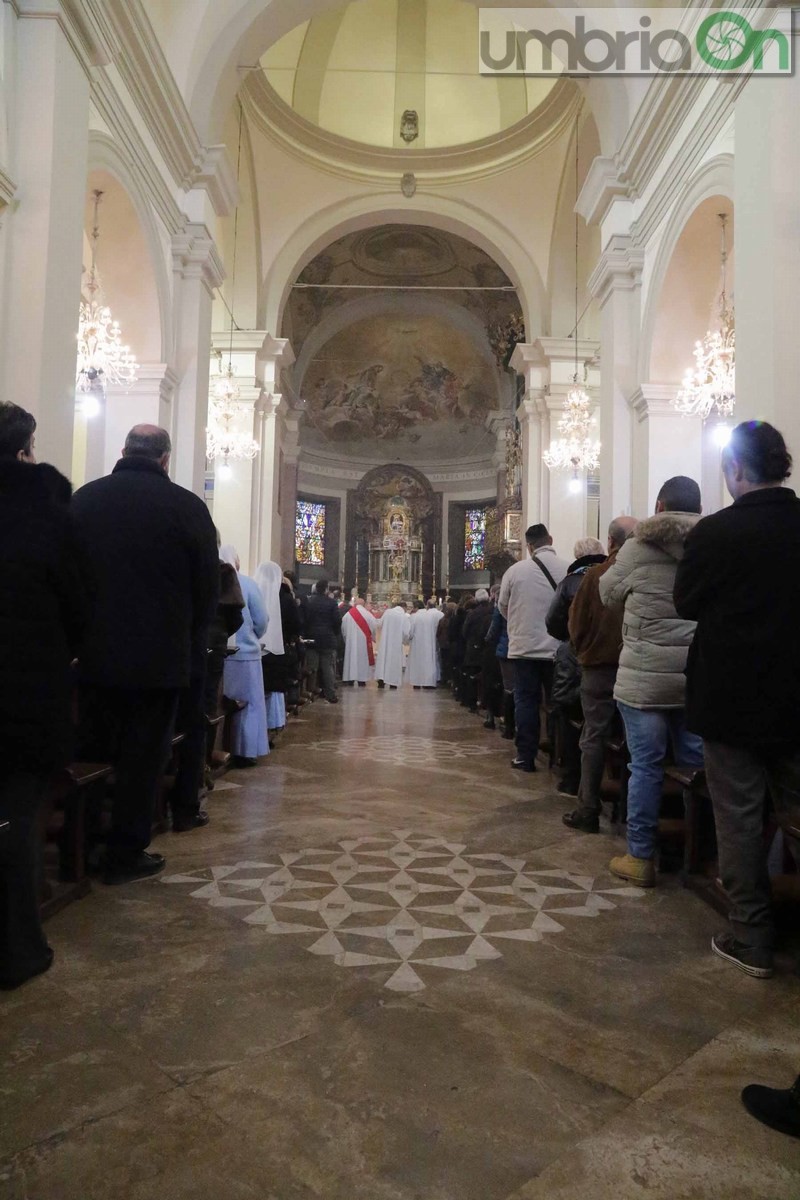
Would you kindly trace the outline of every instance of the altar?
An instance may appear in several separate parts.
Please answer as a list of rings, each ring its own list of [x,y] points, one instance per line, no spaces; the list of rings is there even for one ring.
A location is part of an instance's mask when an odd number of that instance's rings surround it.
[[[369,539],[369,579],[367,591],[371,602],[377,605],[400,601],[404,603],[421,597],[424,544],[419,532],[415,526],[412,511],[404,499],[398,495],[391,498],[386,504],[379,536]]]

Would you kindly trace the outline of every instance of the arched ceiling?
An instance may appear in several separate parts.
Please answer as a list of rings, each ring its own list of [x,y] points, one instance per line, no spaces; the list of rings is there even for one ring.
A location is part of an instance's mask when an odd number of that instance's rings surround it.
[[[414,453],[414,461],[439,462],[490,456],[496,443],[487,421],[491,413],[510,407],[514,391],[504,367],[503,333],[515,323],[521,335],[521,311],[516,292],[504,272],[485,252],[460,237],[427,227],[386,225],[342,237],[315,257],[302,271],[292,291],[281,334],[290,338],[297,357],[287,388],[302,408],[301,441],[305,448],[346,458],[381,461]]]
[[[381,149],[418,150],[462,146],[492,138],[525,119],[544,103],[554,87],[554,79],[482,76],[477,69],[478,7],[460,0],[352,0],[301,23],[267,50],[260,60],[267,82],[283,101],[305,120],[327,132]],[[403,114],[410,110],[417,115],[417,137],[403,139]]]

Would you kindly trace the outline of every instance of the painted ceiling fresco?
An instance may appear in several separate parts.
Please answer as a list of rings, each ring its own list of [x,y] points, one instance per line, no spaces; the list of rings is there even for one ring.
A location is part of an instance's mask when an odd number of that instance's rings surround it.
[[[461,238],[423,227],[392,225],[345,236],[308,263],[292,292],[282,331],[292,342],[298,362],[287,383],[305,411],[301,434],[303,445],[361,457],[401,458],[413,448],[424,459],[481,455],[493,442],[485,423],[486,415],[503,403],[504,370],[497,332],[520,318],[519,302],[507,276],[484,252]],[[321,326],[348,305],[355,305],[354,319],[309,353],[302,354],[307,338],[319,339]],[[438,302],[437,314],[423,310],[432,297]],[[418,296],[426,303],[417,311],[413,302]]]

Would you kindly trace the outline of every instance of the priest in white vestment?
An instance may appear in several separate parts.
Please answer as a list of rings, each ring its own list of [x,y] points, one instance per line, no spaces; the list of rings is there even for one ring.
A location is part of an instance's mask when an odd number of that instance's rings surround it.
[[[356,682],[362,687],[374,677],[375,654],[373,645],[377,626],[376,620],[366,607],[363,600],[359,598],[345,614],[342,620],[342,633],[345,643],[343,674],[343,682]]]
[[[444,615],[436,606],[419,610],[410,620],[410,647],[408,661],[409,682],[416,688],[436,688],[440,676],[438,650],[436,635],[438,625]]]
[[[375,673],[380,685],[385,684],[392,688],[398,688],[402,683],[404,652],[404,643],[409,637],[410,619],[402,605],[398,603],[386,610],[378,623],[378,628],[380,635]]]

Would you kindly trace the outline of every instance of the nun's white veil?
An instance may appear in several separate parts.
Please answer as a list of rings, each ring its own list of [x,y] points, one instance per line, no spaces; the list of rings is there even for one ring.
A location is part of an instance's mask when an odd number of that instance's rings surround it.
[[[282,656],[285,652],[283,639],[280,606],[280,588],[283,581],[283,571],[275,562],[268,561],[259,565],[255,573],[254,579],[262,595],[268,616],[267,630],[261,639],[261,645],[267,652]]]
[[[227,543],[220,546],[219,551],[219,555],[220,561],[230,564],[238,571],[240,570],[240,562],[238,553],[235,547],[231,543]]]

